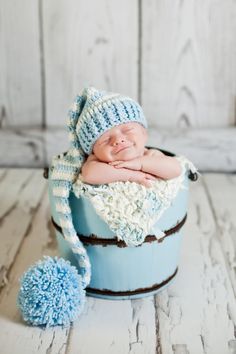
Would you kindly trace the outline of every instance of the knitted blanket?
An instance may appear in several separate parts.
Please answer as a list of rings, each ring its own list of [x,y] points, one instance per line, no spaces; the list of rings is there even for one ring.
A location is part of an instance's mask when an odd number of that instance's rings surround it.
[[[176,178],[168,180],[157,179],[156,181],[152,181],[152,186],[148,188],[133,182],[118,182],[100,185],[90,185],[82,182],[79,175],[73,186],[73,191],[78,198],[82,196],[88,198],[95,209],[97,214],[108,224],[110,228],[116,235],[118,240],[122,240],[129,246],[135,246],[140,245],[148,234],[152,233],[152,229],[165,210],[170,206],[180,189],[186,188],[184,184],[186,169],[196,170],[191,162],[183,157],[176,157],[180,162],[182,169],[181,175]],[[161,238],[165,233],[161,230],[157,231],[155,226],[155,235],[157,239]]]

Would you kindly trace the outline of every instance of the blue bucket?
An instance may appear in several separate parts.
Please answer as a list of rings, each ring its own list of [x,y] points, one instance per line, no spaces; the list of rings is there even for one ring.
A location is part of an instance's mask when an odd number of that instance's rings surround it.
[[[144,242],[140,245],[135,247],[129,247],[122,241],[118,241],[116,236],[96,212],[89,200],[83,197],[77,198],[72,192],[69,199],[72,213],[74,226],[87,251],[91,264],[92,277],[89,285],[86,289],[87,295],[95,297],[110,299],[129,299],[138,298],[151,295],[156,293],[168,286],[177,275],[182,235],[182,227],[186,221],[187,213],[188,187],[189,179],[196,180],[198,176],[190,171],[186,171],[184,182],[185,189],[180,189],[171,205],[162,215],[154,227],[154,230],[164,230],[165,234],[159,241],[155,236],[155,232],[151,235],[147,235]],[[59,216],[56,210],[52,194],[52,182],[50,178],[51,171],[49,169],[49,196],[51,208],[52,221],[55,228],[59,251],[62,257],[70,261],[73,265],[78,266],[72,252],[63,236],[59,221]],[[166,155],[173,156],[175,155],[167,151],[162,150]]]

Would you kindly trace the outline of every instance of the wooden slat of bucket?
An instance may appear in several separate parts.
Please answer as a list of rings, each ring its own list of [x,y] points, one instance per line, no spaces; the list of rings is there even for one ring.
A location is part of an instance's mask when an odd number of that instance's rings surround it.
[[[0,251],[0,286],[3,286],[7,281],[7,272],[14,261],[15,256],[22,241],[31,225],[32,215],[37,207],[41,198],[43,190],[47,184],[42,179],[42,171],[27,169],[18,170],[16,169],[9,169],[2,177],[0,183],[0,240],[1,244]]]
[[[27,326],[22,320],[19,312],[16,306],[16,299],[19,288],[18,280],[25,270],[37,260],[42,259],[42,254],[53,255],[57,253],[55,240],[49,220],[49,205],[47,192],[45,191],[43,198],[40,202],[40,206],[33,215],[29,215],[31,222],[31,227],[28,229],[21,246],[18,252],[15,256],[15,261],[10,270],[8,283],[2,290],[0,294],[0,311],[1,315],[0,320],[1,334],[0,332],[1,352],[5,354],[20,353],[27,353],[25,354],[38,353],[44,354],[48,352],[56,354],[61,353],[65,353],[69,330],[58,328],[43,330],[37,327]],[[28,195],[28,204],[33,196],[32,193]],[[37,188],[39,188],[40,183],[35,186],[35,194]],[[44,185],[43,177],[41,177],[41,184]]]
[[[235,219],[236,211],[236,175],[230,174],[226,175],[220,174],[206,174],[204,179],[208,193],[209,201],[213,209],[213,214],[216,221],[217,226],[219,230],[218,234],[220,243],[224,252],[226,262],[234,289],[235,294],[236,296],[236,279],[235,275],[236,257],[236,217]]]
[[[235,337],[234,330],[236,323],[236,304],[230,279],[225,266],[224,256],[217,236],[218,230],[202,181],[198,183],[191,184],[188,217],[184,232],[181,261],[177,278],[168,290],[156,296],[156,305],[160,336],[159,341],[162,353],[223,353],[234,352],[235,348]]]

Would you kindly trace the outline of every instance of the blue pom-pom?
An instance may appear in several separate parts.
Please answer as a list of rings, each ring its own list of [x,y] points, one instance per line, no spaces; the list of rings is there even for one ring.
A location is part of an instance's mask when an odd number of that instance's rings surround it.
[[[18,296],[17,303],[21,311],[23,317],[26,322],[32,325],[42,326],[57,326],[55,325],[69,326],[81,313],[83,309],[85,301],[85,291],[82,287],[81,282],[81,277],[75,267],[71,265],[69,261],[59,258],[44,257],[44,261],[39,261],[25,272],[20,280],[21,284]]]

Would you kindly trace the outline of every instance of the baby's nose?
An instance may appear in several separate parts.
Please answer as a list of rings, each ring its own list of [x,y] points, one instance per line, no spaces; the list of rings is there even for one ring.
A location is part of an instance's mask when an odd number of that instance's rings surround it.
[[[125,139],[122,137],[115,137],[113,141],[113,145],[116,146],[125,142]]]

